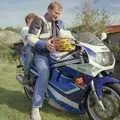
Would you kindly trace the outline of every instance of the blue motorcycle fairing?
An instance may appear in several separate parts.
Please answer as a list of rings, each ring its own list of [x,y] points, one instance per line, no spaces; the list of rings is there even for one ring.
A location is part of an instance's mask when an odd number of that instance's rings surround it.
[[[87,51],[89,55],[95,59],[96,55],[96,53],[92,50],[91,49],[84,46],[83,46],[86,51]]]
[[[114,78],[110,76],[104,76],[106,77],[102,77],[96,78],[94,79],[94,83],[97,96],[100,98],[102,97],[102,91],[103,87],[107,84],[113,84],[117,83],[120,84],[120,80]]]

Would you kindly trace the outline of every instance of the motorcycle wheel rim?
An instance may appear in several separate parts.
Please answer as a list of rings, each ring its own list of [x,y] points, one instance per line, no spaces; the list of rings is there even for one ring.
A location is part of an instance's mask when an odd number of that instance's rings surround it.
[[[97,103],[94,98],[94,96],[92,92],[92,90],[90,93],[87,100],[87,104],[88,110],[90,114],[90,115],[93,119],[94,120],[112,120],[117,116],[115,115],[119,115],[120,111],[120,97],[117,93],[117,92],[112,89],[108,87],[103,87],[102,94],[103,95],[101,101],[102,99],[102,102],[105,108],[105,111],[103,111],[99,105]]]

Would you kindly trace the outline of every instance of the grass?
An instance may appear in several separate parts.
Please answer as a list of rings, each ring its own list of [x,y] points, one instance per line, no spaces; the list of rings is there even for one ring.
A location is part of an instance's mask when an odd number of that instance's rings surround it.
[[[15,64],[6,63],[4,64],[0,64],[0,120],[29,120],[30,118],[31,102],[29,101],[24,93],[23,87],[17,82],[15,78],[16,74],[16,68]],[[59,111],[45,103],[45,104],[40,112],[43,119],[44,120],[88,120],[87,116],[83,115],[73,114],[61,111]]]

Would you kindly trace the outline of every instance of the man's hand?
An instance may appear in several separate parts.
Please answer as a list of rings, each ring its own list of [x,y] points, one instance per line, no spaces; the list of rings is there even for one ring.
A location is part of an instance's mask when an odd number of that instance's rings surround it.
[[[55,43],[54,45],[56,39],[58,38],[55,37],[53,37],[49,39],[48,40],[46,44],[47,48],[50,52],[55,52],[56,51],[55,47]]]

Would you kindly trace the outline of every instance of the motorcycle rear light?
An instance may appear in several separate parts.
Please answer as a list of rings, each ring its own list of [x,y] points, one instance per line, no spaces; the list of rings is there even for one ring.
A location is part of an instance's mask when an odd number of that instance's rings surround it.
[[[76,86],[80,87],[84,87],[86,85],[86,81],[85,78],[80,76],[81,77],[78,77],[74,79],[73,78],[73,82]]]

